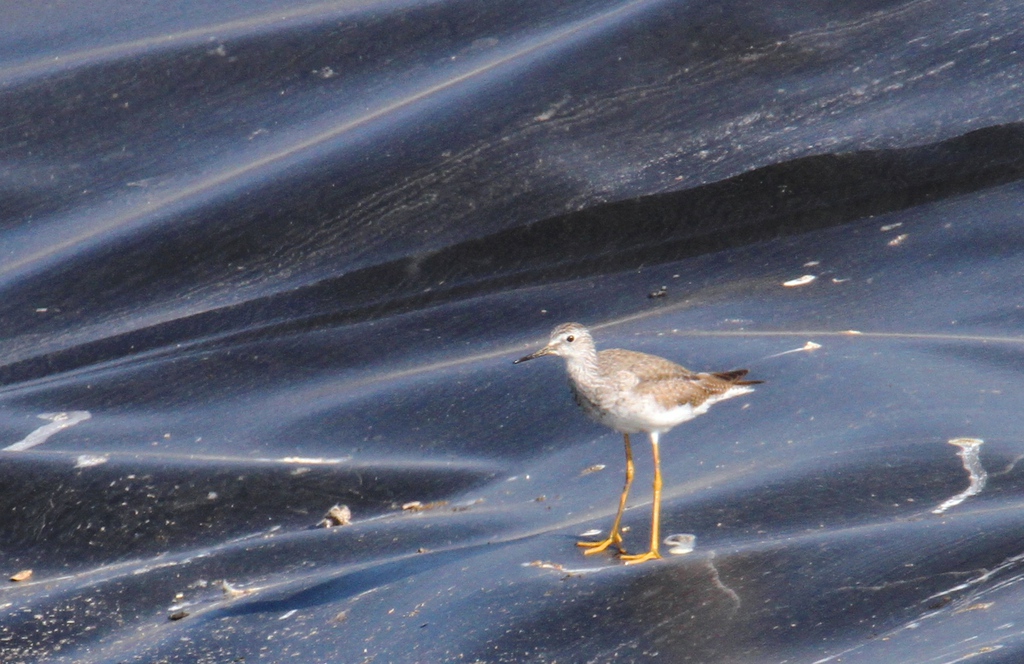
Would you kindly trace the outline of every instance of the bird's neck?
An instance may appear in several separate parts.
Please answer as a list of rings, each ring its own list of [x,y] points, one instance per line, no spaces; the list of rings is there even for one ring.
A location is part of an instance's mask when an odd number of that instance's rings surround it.
[[[588,385],[594,385],[600,381],[600,372],[596,350],[591,352],[573,356],[566,359],[567,371],[571,381],[577,386]]]

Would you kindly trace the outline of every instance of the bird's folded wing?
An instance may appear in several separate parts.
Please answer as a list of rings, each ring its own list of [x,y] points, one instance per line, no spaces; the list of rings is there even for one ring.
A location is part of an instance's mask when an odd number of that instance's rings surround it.
[[[641,382],[656,381],[672,378],[688,378],[693,377],[697,375],[682,366],[663,358],[639,352],[620,349],[610,349],[599,352],[599,356],[606,366],[613,366],[628,370]]]
[[[661,407],[668,409],[689,405],[696,409],[710,397],[726,390],[710,389],[696,376],[691,377],[678,377],[644,383],[635,388],[636,393],[654,398]]]

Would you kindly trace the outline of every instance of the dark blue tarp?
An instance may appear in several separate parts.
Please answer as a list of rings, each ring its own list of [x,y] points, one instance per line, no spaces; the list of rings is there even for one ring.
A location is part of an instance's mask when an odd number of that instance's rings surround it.
[[[474,1],[16,3],[3,8],[0,38],[0,573],[20,579],[0,588],[0,662],[608,662],[867,663],[1018,662],[1024,659],[1024,466],[1024,364],[1024,5],[994,2],[478,2]],[[560,360],[510,361],[543,345],[552,326],[572,319],[590,325],[599,345],[649,351],[699,371],[747,367],[764,385],[663,436],[664,535],[695,534],[695,550],[635,567],[576,549],[582,534],[609,528],[623,480],[622,436],[588,420],[572,403]],[[627,547],[642,550],[650,528],[651,453],[635,436],[638,477],[625,518]],[[351,525],[317,527],[333,504],[351,509]]]

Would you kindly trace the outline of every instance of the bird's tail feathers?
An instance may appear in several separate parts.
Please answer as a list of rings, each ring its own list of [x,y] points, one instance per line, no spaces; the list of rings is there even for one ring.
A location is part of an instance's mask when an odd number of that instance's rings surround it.
[[[757,380],[740,380],[749,373],[747,369],[738,369],[736,370],[721,372],[716,372],[711,375],[738,386],[743,386],[761,384],[765,381]]]

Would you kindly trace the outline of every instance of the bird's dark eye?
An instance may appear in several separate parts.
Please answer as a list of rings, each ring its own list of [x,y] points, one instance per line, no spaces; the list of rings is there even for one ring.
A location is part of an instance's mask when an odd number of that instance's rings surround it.
[[[566,337],[566,341],[570,343],[573,342],[575,337],[573,335],[569,335]]]

